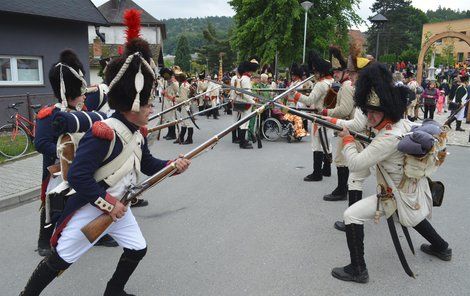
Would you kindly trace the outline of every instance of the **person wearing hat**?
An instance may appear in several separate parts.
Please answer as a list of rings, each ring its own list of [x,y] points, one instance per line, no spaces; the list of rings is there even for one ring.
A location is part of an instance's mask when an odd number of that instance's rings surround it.
[[[207,91],[210,91],[208,95],[209,99],[207,102],[208,106],[208,108],[211,108],[216,106],[219,99],[220,86],[217,84],[210,81],[209,80],[207,88]],[[218,109],[214,109],[206,113],[207,120],[208,119],[209,119],[211,115],[212,115],[214,119],[218,119],[219,114]],[[217,75],[215,74],[214,73],[213,80],[217,80]]]
[[[373,57],[369,56],[368,58],[361,56],[362,52],[362,47],[359,42],[353,39],[350,44],[349,54],[347,64],[347,72],[350,79],[352,87],[355,88],[355,84],[360,73],[362,71],[372,64],[373,64]],[[364,181],[370,174],[369,168],[366,169],[353,171],[349,171],[349,176],[347,181],[348,195],[348,206],[352,205],[356,202],[362,199],[362,194]],[[349,120],[325,117],[331,122],[340,126],[345,127],[356,132],[369,134],[371,133],[370,128],[367,127],[367,118],[361,109],[356,106],[354,109],[354,113],[353,118]],[[343,220],[334,222],[334,228],[341,231],[345,231],[345,225]],[[360,142],[356,141],[355,143],[358,150],[360,151],[364,148]],[[346,165],[347,167],[347,163],[344,159]]]
[[[458,109],[462,104],[467,105],[461,109],[452,119],[448,124],[449,128],[452,122],[456,120],[456,131],[466,131],[461,128],[462,120],[466,119],[465,118],[465,109],[468,108],[469,92],[468,94],[467,87],[469,76],[467,75],[460,75],[458,81],[458,85],[455,91],[455,94],[453,100],[455,107],[453,111]]]
[[[284,119],[289,121],[293,124],[294,128],[294,132],[293,136],[296,138],[301,138],[307,136],[307,132],[304,127],[303,121],[301,117],[287,113],[284,115]],[[302,80],[303,71],[296,63],[292,63],[290,71],[291,81],[290,87],[293,87],[299,84]],[[282,101],[287,107],[296,108],[297,104],[293,97],[287,97]],[[303,85],[299,87],[298,86],[297,90],[302,90]]]
[[[93,246],[81,232],[81,228],[104,213],[112,217],[114,223],[104,232],[115,238],[124,250],[113,275],[106,285],[104,296],[120,296],[129,295],[124,290],[125,285],[147,251],[147,244],[132,211],[120,202],[128,187],[136,184],[138,171],[151,176],[172,162],[155,158],[151,155],[147,145],[146,128],[148,117],[152,112],[152,105],[155,74],[150,65],[151,52],[147,42],[139,38],[134,38],[127,42],[124,55],[110,62],[105,72],[105,81],[109,86],[108,98],[110,107],[116,111],[110,118],[94,123],[92,129],[85,133],[76,152],[76,156],[69,170],[68,177],[69,184],[77,192],[69,197],[51,240],[53,252],[39,263],[20,295],[39,295],[47,285],[76,261]],[[181,157],[172,161],[180,174],[188,168],[190,161]]]
[[[175,100],[176,104],[183,102],[190,98],[191,84],[187,82],[186,74],[182,71],[180,67],[175,65],[173,68],[174,75],[177,82],[178,87],[178,91]],[[180,132],[177,139],[173,143],[177,144],[181,144],[185,145],[193,143],[193,135],[194,129],[189,118],[182,121]],[[185,118],[189,117],[190,104],[193,102],[190,102],[178,108],[177,114],[179,118]],[[188,132],[188,136],[186,140],[184,138],[187,130]]]
[[[205,79],[206,77],[205,72],[203,72],[198,74],[198,79],[197,83],[196,94],[198,95],[207,91],[208,83],[209,82]],[[200,111],[204,110],[204,96],[200,96],[198,99],[198,110]]]
[[[398,150],[400,136],[407,133],[409,127],[403,117],[405,111],[409,89],[405,87],[394,87],[392,80],[392,75],[383,64],[373,63],[361,72],[356,85],[354,98],[357,106],[363,110],[367,117],[367,123],[373,130],[376,135],[368,146],[359,153],[354,140],[346,127],[339,135],[344,146],[343,153],[351,171],[362,170],[377,166],[377,183],[383,187],[388,197],[379,200],[376,194],[372,195],[353,204],[344,213],[347,243],[350,255],[350,264],[343,267],[333,268],[331,275],[340,280],[361,283],[368,283],[369,276],[364,257],[364,222],[380,215],[391,215],[396,210],[388,211],[388,198],[393,198],[396,203],[396,207],[400,221],[405,226],[411,226],[431,243],[421,245],[421,251],[446,261],[451,259],[452,253],[448,243],[439,236],[427,219],[431,213],[432,201],[428,182],[425,177],[416,181],[414,189],[398,189],[404,173],[404,154]],[[413,208],[406,205],[414,202]],[[379,210],[375,212],[378,204]]]
[[[234,76],[232,79],[234,87],[241,88],[251,92],[252,86],[251,77],[253,72],[254,72],[259,68],[259,64],[256,58],[253,58],[248,61],[244,61],[239,64],[237,71],[239,76]],[[250,114],[252,106],[255,102],[254,97],[241,93],[234,91],[232,98],[234,102],[242,103],[243,106],[237,110],[237,114],[236,119],[238,120]],[[240,126],[239,135],[238,133],[239,147],[242,149],[253,149],[251,143],[246,139],[246,135],[249,124],[249,121]]]
[[[38,243],[38,252],[40,256],[47,256],[51,253],[50,240],[53,231],[53,227],[46,227],[46,212],[45,208],[46,202],[46,193],[49,186],[49,181],[51,176],[48,170],[49,166],[53,165],[58,161],[57,156],[57,144],[58,136],[54,132],[52,122],[54,114],[60,111],[68,111],[81,110],[84,105],[85,95],[87,83],[84,78],[84,69],[75,52],[70,49],[68,49],[61,52],[58,63],[53,64],[49,72],[49,78],[54,94],[58,101],[56,104],[43,107],[38,113],[36,121],[36,135],[34,140],[35,148],[43,157],[43,166],[41,190],[40,225]]]
[[[295,92],[294,99],[295,103],[299,102],[303,103],[313,109],[320,110],[324,109],[324,100],[328,93],[334,81],[332,74],[331,63],[322,58],[315,52],[311,52],[309,55],[309,67],[313,73],[315,73],[317,81],[308,97],[299,92]],[[327,140],[326,133],[323,127],[313,124],[311,133],[312,137],[313,165],[313,172],[304,178],[304,181],[321,181],[324,176],[331,176],[331,152],[330,154],[331,148]],[[326,149],[327,154],[323,153]]]
[[[173,106],[178,93],[178,83],[175,78],[173,70],[168,68],[163,68],[160,70],[160,74],[164,79],[163,103],[162,110],[168,109]],[[176,110],[171,111],[166,113],[162,115],[162,123],[170,122],[176,120]],[[176,126],[172,126],[168,127],[168,132],[163,138],[167,140],[172,140],[176,139]]]
[[[341,84],[340,88],[337,94],[336,105],[332,108],[328,109],[326,108],[320,111],[323,116],[327,116],[345,120],[353,119],[354,113],[354,98],[353,100],[354,90],[347,69],[347,61],[343,58],[340,47],[330,46],[329,51],[335,81]],[[337,170],[338,183],[336,188],[331,193],[324,196],[323,199],[327,201],[347,200],[348,186],[347,187],[349,171],[344,158],[341,152],[342,146],[340,142],[338,142],[334,160]]]
[[[411,101],[407,108],[406,112],[407,116],[410,121],[415,121],[416,119],[417,113],[416,109],[420,110],[419,109],[418,100],[416,99],[412,101]],[[415,93],[415,95],[419,95],[417,93],[419,88],[419,84],[416,80],[413,73],[410,71],[408,72],[407,73],[407,82],[406,84],[409,89]]]

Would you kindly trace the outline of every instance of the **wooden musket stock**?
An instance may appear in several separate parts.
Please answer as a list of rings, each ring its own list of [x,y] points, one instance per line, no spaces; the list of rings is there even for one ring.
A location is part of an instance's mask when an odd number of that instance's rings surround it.
[[[264,112],[268,105],[283,97],[293,90],[298,85],[290,89],[288,89],[271,100],[250,113],[250,114],[236,122],[224,130],[212,137],[202,144],[185,154],[183,157],[190,160],[196,157],[207,149],[214,146],[218,141],[241,125],[245,123],[255,116]],[[131,200],[175,173],[177,171],[176,164],[173,162],[161,170],[154,175],[148,178],[139,185],[129,189],[121,200],[121,201],[126,207]],[[84,234],[90,243],[95,242],[106,230],[113,222],[111,217],[108,213],[103,213],[83,227],[81,230]],[[300,85],[313,78],[311,76],[300,83]]]

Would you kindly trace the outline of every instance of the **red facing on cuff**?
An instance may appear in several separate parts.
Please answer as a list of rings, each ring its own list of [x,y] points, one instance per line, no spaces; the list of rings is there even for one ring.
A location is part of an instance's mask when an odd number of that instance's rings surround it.
[[[337,124],[338,119],[336,118],[328,117],[328,119],[327,119],[330,123]]]
[[[117,199],[108,193],[107,193],[105,197],[105,199],[106,201],[114,206],[116,204],[117,200]]]
[[[347,144],[354,143],[354,137],[351,135],[346,135],[348,136],[344,136],[342,140],[343,140],[343,146],[346,146]]]
[[[322,112],[323,117],[324,116],[328,116],[328,109],[323,109]]]
[[[297,92],[296,93],[294,97],[294,102],[297,103],[302,95],[301,93]]]

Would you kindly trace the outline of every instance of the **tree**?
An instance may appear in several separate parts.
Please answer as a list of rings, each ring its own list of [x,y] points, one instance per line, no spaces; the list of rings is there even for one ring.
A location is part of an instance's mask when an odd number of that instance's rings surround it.
[[[187,39],[184,35],[181,35],[178,41],[177,46],[175,53],[175,57],[174,64],[180,66],[183,71],[190,71],[190,64],[191,60],[190,51]]]
[[[236,26],[231,41],[232,47],[239,53],[239,59],[246,59],[253,55],[258,55],[263,64],[273,62],[277,51],[280,63],[288,66],[293,60],[298,62],[301,58],[303,49],[304,11],[298,0],[259,0],[255,1],[237,0],[230,0],[230,4],[236,12],[234,17]],[[359,4],[359,0],[337,0],[335,1],[315,1],[308,13],[307,44],[307,49],[315,49],[326,56],[326,50],[329,44],[337,44],[345,46],[348,42],[348,29],[352,23],[359,23],[360,19],[353,9]]]
[[[229,29],[228,36],[227,38],[219,38],[219,34],[214,27],[211,22],[208,22],[206,29],[203,30],[204,41],[205,40],[204,44],[198,51],[198,60],[199,64],[208,65],[207,74],[211,74],[218,73],[220,54],[223,53],[223,70],[232,70],[236,65],[236,56],[235,52],[231,49],[230,41],[231,29]]]
[[[423,24],[428,22],[428,18],[424,12],[411,6],[411,1],[407,0],[378,0],[373,5],[371,9],[374,13],[382,13],[388,20],[380,30],[380,51],[379,56],[383,54],[391,54],[400,55],[403,50],[410,49],[418,50],[421,46],[422,30]],[[368,36],[369,52],[375,52],[375,47],[378,27],[374,24],[368,31]]]
[[[466,18],[470,18],[470,10],[463,11],[457,10],[453,10],[449,8],[444,8],[439,5],[437,9],[435,11],[431,10],[427,10],[426,14],[429,19],[431,23],[444,21],[461,19]]]

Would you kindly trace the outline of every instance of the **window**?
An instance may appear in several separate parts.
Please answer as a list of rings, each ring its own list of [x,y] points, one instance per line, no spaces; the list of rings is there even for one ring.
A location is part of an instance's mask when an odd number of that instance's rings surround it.
[[[9,85],[43,85],[43,73],[42,58],[38,57],[16,56],[0,56],[0,86]]]
[[[463,62],[464,57],[464,53],[463,52],[459,52],[457,55],[457,62]]]

